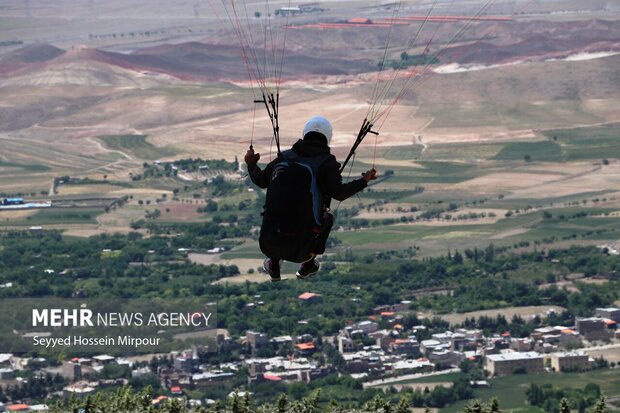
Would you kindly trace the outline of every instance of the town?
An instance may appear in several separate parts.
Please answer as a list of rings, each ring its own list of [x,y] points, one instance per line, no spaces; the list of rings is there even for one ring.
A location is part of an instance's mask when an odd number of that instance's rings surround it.
[[[615,368],[616,364],[600,356],[602,349],[620,349],[620,308],[597,308],[592,317],[576,319],[575,325],[567,326],[550,325],[537,328],[527,337],[513,337],[510,332],[486,336],[481,329],[458,328],[428,335],[424,324],[405,327],[405,318],[411,303],[405,301],[392,305],[377,306],[366,319],[348,323],[334,336],[315,336],[309,335],[271,337],[264,333],[249,330],[241,337],[230,337],[225,329],[218,329],[215,349],[204,346],[194,346],[183,351],[164,354],[118,357],[103,354],[86,357],[73,357],[56,366],[42,358],[32,358],[9,354],[0,354],[0,382],[6,396],[11,397],[10,391],[27,382],[27,372],[32,377],[56,376],[64,386],[59,390],[33,398],[10,400],[0,406],[0,411],[21,412],[47,411],[49,402],[55,399],[82,399],[104,389],[127,385],[131,379],[146,378],[159,383],[159,391],[154,394],[152,404],[156,406],[170,398],[178,398],[189,406],[207,406],[217,403],[210,395],[243,393],[262,383],[309,383],[333,374],[347,375],[361,383],[363,388],[384,388],[416,378],[436,376],[441,382],[441,376],[464,370],[468,364],[479,368],[478,377],[471,376],[469,385],[473,387],[491,387],[493,378],[516,374],[558,374],[604,368]],[[321,301],[321,294],[306,292],[296,298],[301,303],[308,306]],[[102,378],[102,371],[122,367],[127,375],[113,379]],[[233,351],[240,353],[237,361],[224,361],[213,354]],[[202,398],[191,397],[202,393]]]

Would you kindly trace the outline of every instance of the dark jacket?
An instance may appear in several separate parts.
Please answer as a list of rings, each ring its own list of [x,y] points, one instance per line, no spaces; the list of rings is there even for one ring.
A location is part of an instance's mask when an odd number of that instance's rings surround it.
[[[339,201],[343,201],[364,189],[367,185],[366,181],[362,178],[343,184],[340,169],[340,165],[332,154],[321,166],[318,172],[317,183],[318,187],[325,199],[333,198]],[[323,142],[315,140],[299,140],[293,145],[292,150],[302,157],[312,157],[321,154],[329,154],[330,150],[329,146]],[[247,166],[251,181],[261,188],[267,188],[275,165],[282,160],[279,156],[266,166],[263,170],[255,164]]]

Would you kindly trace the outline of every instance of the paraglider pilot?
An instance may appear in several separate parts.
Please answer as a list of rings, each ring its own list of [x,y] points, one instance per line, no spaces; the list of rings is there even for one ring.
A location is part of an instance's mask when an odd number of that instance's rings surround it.
[[[257,164],[261,156],[251,148],[244,156],[252,182],[261,188],[267,188],[267,192],[259,241],[260,249],[266,256],[263,267],[270,276],[272,281],[280,281],[280,265],[282,260],[301,263],[296,275],[301,280],[319,271],[320,265],[316,259],[317,255],[323,254],[334,219],[327,208],[331,199],[342,201],[363,190],[371,180],[376,179],[376,169],[370,169],[360,178],[343,184],[339,165],[329,146],[332,136],[332,124],[323,116],[316,116],[309,119],[304,128],[302,138],[295,143],[290,150],[284,151],[262,170]]]

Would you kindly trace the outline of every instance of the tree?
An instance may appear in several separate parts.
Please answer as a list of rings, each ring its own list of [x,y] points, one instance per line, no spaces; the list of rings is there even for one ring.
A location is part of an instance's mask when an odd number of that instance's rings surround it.
[[[205,209],[206,212],[214,212],[218,210],[218,203],[212,200],[208,200],[207,203],[207,204],[204,209]]]
[[[569,403],[567,399],[566,398],[562,398],[560,401],[560,408],[559,413],[571,413],[571,411]]]
[[[529,388],[526,391],[526,398],[530,405],[534,406],[538,406],[544,401],[544,396],[542,388],[535,383],[531,383]]]
[[[461,253],[457,250],[454,255],[453,258],[453,262],[458,265],[462,264],[463,262],[463,257]]]
[[[485,250],[485,254],[484,258],[486,262],[491,262],[494,260],[495,250],[493,244],[490,244]]]
[[[592,399],[600,399],[601,395],[601,391],[600,386],[594,383],[589,383],[585,386],[584,390],[585,396]]]
[[[610,411],[609,410],[606,405],[606,400],[604,396],[598,400],[593,409],[591,409],[589,413],[607,413]]]

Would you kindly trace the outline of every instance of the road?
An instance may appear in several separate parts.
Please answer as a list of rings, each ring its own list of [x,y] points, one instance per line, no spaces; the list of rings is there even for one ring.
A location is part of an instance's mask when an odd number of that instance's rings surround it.
[[[417,379],[427,377],[439,376],[447,374],[453,373],[457,373],[461,371],[459,368],[455,368],[451,369],[434,372],[426,373],[418,373],[386,378],[363,383],[363,387],[364,389],[372,387],[402,382],[403,381]],[[439,381],[442,378],[438,377]]]

